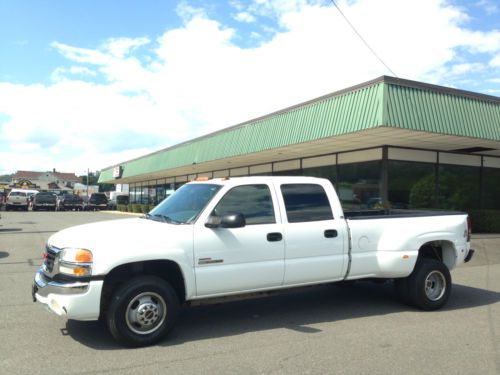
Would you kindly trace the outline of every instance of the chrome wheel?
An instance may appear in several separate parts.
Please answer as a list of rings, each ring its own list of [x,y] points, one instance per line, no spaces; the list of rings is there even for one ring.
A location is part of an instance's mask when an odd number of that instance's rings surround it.
[[[137,334],[144,335],[154,332],[159,329],[165,320],[167,312],[165,300],[158,294],[153,292],[144,292],[133,298],[128,305],[126,311],[126,324],[130,330]]]
[[[433,271],[428,274],[425,280],[425,292],[428,299],[432,301],[437,301],[441,299],[445,293],[446,289],[446,280],[444,276],[441,272],[437,271]]]

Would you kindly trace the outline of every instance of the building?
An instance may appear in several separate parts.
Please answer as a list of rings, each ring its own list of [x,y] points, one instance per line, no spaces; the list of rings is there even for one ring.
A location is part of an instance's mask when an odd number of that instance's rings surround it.
[[[129,184],[131,202],[154,203],[162,200],[170,189],[175,189],[186,182],[197,177],[227,177],[253,175],[304,175],[326,177],[333,182],[345,207],[363,207],[474,209],[483,208],[500,209],[500,98],[493,96],[384,76],[377,79],[337,92],[183,143],[101,170],[99,183]]]
[[[78,195],[82,197],[89,197],[91,194],[99,192],[99,186],[97,185],[87,185],[80,183],[75,183],[73,187],[73,192]]]
[[[81,177],[77,177],[74,173],[66,173],[58,172],[54,169],[51,171],[44,172],[30,171],[17,171],[13,176],[10,184],[9,185],[9,189],[16,188],[21,188],[34,189],[42,191],[72,191],[76,183],[81,183]]]

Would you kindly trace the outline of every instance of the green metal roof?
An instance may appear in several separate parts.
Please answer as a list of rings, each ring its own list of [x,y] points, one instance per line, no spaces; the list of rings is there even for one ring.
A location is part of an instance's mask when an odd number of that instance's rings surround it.
[[[386,83],[386,96],[387,103],[382,125],[406,129],[435,133],[500,141],[500,98],[423,84],[413,86]]]
[[[297,144],[383,126],[442,134],[488,139],[496,141],[500,141],[500,98],[411,81],[384,76],[375,80],[344,90],[250,121],[132,160],[120,164],[123,169],[121,179],[226,158],[249,154],[290,145]],[[113,180],[113,167],[107,167],[101,173],[99,182],[109,182]]]

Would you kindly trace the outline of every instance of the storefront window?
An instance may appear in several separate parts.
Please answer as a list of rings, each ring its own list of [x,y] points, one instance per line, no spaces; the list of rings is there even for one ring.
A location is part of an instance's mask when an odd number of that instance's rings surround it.
[[[336,178],[337,180],[336,171],[336,167],[337,166],[334,165],[330,166],[325,166],[309,168],[303,169],[303,175],[306,176],[324,178],[328,179],[335,187],[336,185]]]
[[[370,161],[366,162],[338,165],[338,179],[337,192],[344,208],[351,209],[364,209],[379,208],[381,204],[380,179],[381,161]]]
[[[391,208],[405,209],[408,208],[435,208],[435,193],[436,189],[435,184],[435,165],[430,163],[423,163],[403,161],[394,161],[390,160],[388,163],[388,198]]]
[[[157,201],[155,205],[158,204],[165,198],[166,194],[166,189],[167,185],[165,184],[160,184],[162,185],[157,185],[156,190]]]
[[[500,209],[500,186],[499,188],[500,180],[500,169],[494,168],[484,168],[483,171],[483,208],[488,209]]]
[[[464,210],[479,207],[480,185],[480,168],[475,167],[452,165],[440,165],[439,170],[438,207],[443,209],[458,210]]]
[[[163,183],[156,186],[156,195],[153,201],[154,203],[152,204],[156,205],[160,203],[174,192],[175,184],[173,183]]]
[[[277,176],[301,176],[302,174],[302,170],[298,169],[294,170],[278,171],[273,172],[272,175]]]
[[[174,185],[174,190],[177,190],[178,189],[186,183],[187,182],[176,182]]]
[[[146,186],[143,185],[141,189],[141,198],[139,202],[139,203],[144,204],[148,204],[149,202],[148,191],[149,193],[149,188],[146,184]]]
[[[137,199],[136,194],[136,185],[134,184],[130,184],[129,189],[130,204],[131,203],[136,203]]]

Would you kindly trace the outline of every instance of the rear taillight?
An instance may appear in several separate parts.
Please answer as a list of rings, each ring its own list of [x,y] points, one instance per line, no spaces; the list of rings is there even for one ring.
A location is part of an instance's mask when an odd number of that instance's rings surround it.
[[[470,242],[471,238],[471,234],[472,230],[471,220],[470,216],[467,216],[467,242]]]

